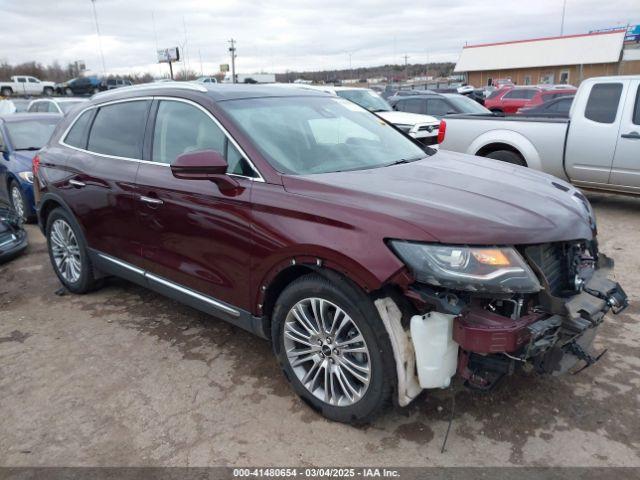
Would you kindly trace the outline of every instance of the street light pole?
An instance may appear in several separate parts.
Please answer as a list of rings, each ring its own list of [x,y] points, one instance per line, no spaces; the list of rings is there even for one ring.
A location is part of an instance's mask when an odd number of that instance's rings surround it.
[[[229,40],[230,45],[229,50],[229,51],[231,55],[231,65],[232,83],[237,83],[236,79],[235,68],[235,62],[236,54],[235,41],[233,38]]]
[[[566,1],[568,0],[563,0],[563,5],[561,21],[560,36],[562,36],[563,35],[565,18],[566,5]]]
[[[96,8],[95,4],[96,0],[91,0],[93,11],[94,18],[96,29],[98,41],[99,50],[102,64],[103,72],[106,76],[106,68],[104,56],[102,47],[101,38],[98,21]]]

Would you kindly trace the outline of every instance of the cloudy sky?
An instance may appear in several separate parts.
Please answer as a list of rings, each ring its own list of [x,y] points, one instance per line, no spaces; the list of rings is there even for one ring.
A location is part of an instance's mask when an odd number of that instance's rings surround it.
[[[106,67],[109,73],[143,72],[158,74],[168,67],[155,64],[157,47],[181,46],[190,69],[207,74],[216,73],[219,63],[229,63],[227,39],[237,39],[238,72],[337,69],[365,66],[404,62],[403,55],[409,55],[409,63],[423,63],[427,61],[455,61],[463,45],[545,36],[559,35],[563,0],[435,0],[267,0],[259,1],[237,0],[95,0]],[[88,68],[98,72],[102,70],[91,0],[0,0],[0,58],[13,64],[33,60],[44,63],[84,60]],[[640,22],[640,0],[567,0],[564,33],[570,34]]]

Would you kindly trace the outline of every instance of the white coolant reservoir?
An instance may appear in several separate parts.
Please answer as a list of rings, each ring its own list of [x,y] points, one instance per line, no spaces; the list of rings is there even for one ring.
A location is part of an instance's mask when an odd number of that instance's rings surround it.
[[[457,366],[458,344],[454,342],[452,338],[453,322],[454,316],[435,312],[431,312],[421,316],[417,314],[411,318],[410,327],[412,340],[416,355],[416,364],[420,387],[425,388],[447,388],[451,382],[451,377],[455,374]]]

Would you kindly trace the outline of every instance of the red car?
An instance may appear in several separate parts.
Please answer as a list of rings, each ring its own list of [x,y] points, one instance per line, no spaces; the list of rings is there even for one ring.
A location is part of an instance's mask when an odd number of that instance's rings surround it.
[[[520,109],[539,105],[558,97],[575,94],[576,88],[572,87],[562,88],[519,87],[511,86],[502,88],[493,92],[485,101],[485,107],[492,111],[511,115],[516,113]]]
[[[389,404],[407,405],[424,388],[445,388],[456,374],[472,387],[487,390],[503,376],[528,366],[541,373],[562,373],[578,362],[595,363],[589,344],[608,310],[621,311],[627,302],[621,287],[607,278],[613,263],[597,250],[595,218],[587,199],[571,185],[549,175],[484,158],[466,156],[425,147],[379,117],[345,99],[312,90],[256,85],[201,85],[170,82],[103,92],[63,120],[47,146],[34,158],[39,224],[46,237],[52,266],[62,284],[73,293],[85,293],[97,288],[106,275],[120,276],[220,318],[270,341],[287,380],[304,400],[331,420],[359,423],[367,421]]]

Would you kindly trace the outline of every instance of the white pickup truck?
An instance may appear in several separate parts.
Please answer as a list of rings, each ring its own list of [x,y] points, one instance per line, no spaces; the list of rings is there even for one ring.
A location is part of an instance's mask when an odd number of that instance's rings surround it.
[[[441,149],[488,157],[537,169],[556,176],[583,188],[640,194],[640,75],[591,78],[582,82],[574,99],[568,119],[457,115],[448,117],[440,125],[439,141]]]
[[[32,76],[12,76],[10,82],[0,82],[0,96],[7,97],[13,95],[53,95],[55,86],[54,82],[42,81]]]

